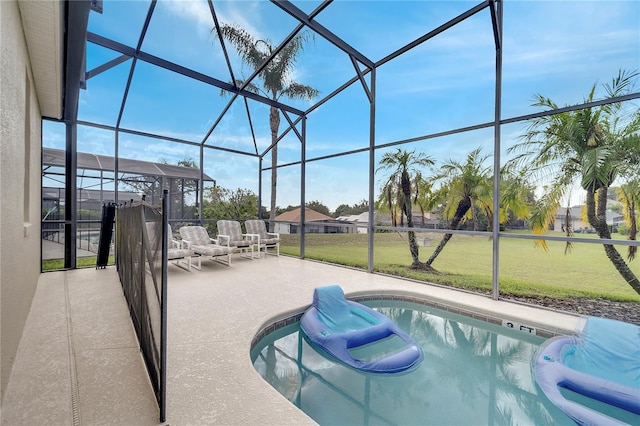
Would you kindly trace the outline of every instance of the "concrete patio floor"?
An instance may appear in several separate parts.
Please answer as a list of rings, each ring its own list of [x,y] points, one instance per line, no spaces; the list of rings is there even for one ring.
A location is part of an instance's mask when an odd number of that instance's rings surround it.
[[[301,312],[310,304],[314,287],[339,283],[348,296],[372,294],[414,296],[454,308],[518,322],[554,333],[571,333],[579,322],[578,317],[443,288],[285,256],[249,260],[235,255],[231,267],[203,259],[202,270],[185,271],[169,265],[168,302],[167,425],[315,424],[312,420],[296,408],[261,378],[254,370],[249,355],[252,339],[267,325]],[[0,423],[4,425],[158,425],[158,409],[139,349],[115,267],[101,270],[87,269],[42,274],[20,344],[2,407]]]

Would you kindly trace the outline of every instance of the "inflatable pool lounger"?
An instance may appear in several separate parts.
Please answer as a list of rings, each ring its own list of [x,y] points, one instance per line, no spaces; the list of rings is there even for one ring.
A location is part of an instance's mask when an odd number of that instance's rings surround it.
[[[640,327],[628,323],[589,316],[586,321],[584,327],[573,336],[559,336],[549,339],[540,347],[533,360],[534,377],[539,386],[552,403],[581,425],[604,425],[621,424],[618,420],[568,399],[561,393],[560,388],[564,388],[635,414],[640,415]]]
[[[423,360],[423,351],[415,342],[388,317],[366,306],[345,299],[342,288],[336,284],[332,286],[319,287],[314,290],[313,303],[301,318],[301,329],[310,342],[341,362],[358,370],[370,373],[399,373],[415,368]],[[390,351],[382,351],[377,355],[359,358],[353,355],[361,347],[389,340],[395,336],[403,342],[401,346]]]

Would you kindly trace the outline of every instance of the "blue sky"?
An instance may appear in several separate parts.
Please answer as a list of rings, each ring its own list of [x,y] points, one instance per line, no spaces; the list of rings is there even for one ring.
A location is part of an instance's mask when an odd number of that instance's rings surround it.
[[[504,0],[504,26],[502,118],[537,112],[531,105],[534,93],[544,94],[560,105],[580,103],[594,83],[607,83],[620,69],[640,70],[640,1],[517,1]],[[377,69],[376,144],[381,144],[494,120],[494,45],[488,9]],[[221,96],[219,90],[138,61],[120,127],[200,142],[230,98]],[[454,1],[334,1],[316,20],[375,62],[473,6],[479,2]],[[224,81],[231,80],[219,45],[211,33],[213,23],[206,1],[158,1],[141,50]],[[369,146],[369,104],[362,86],[356,84],[308,115],[306,158],[315,158]],[[319,200],[333,210],[340,204],[353,204],[368,198],[368,153],[314,162],[307,164],[306,200]],[[348,57],[318,35],[305,46],[292,79],[319,89],[320,100],[356,74]],[[257,38],[269,39],[276,46],[298,23],[268,1],[214,1],[219,22],[239,24]],[[115,126],[132,60],[90,79],[80,98],[80,119]],[[104,14],[91,13],[88,30],[135,48],[149,1],[104,1]],[[204,171],[227,189],[246,188],[258,193],[258,162],[254,157],[205,148]],[[120,157],[174,163],[185,158],[199,159],[199,148],[120,133],[119,150]],[[493,148],[493,129],[489,129],[409,144],[404,148],[424,151],[438,161],[463,157],[479,145],[489,153]],[[238,100],[204,144],[255,153],[244,104]],[[113,132],[80,126],[78,151],[114,155]],[[300,167],[287,167],[279,170],[278,206],[299,205]],[[250,100],[249,104],[259,154],[270,145],[267,107]],[[279,163],[285,164],[301,160],[301,144],[291,132],[279,145]],[[120,55],[90,43],[87,48],[87,69],[91,69]],[[64,148],[62,126],[44,123],[43,145]],[[522,123],[502,126],[502,153],[522,133]],[[251,75],[229,48],[236,78]],[[319,1],[294,1],[306,13],[316,8]],[[268,206],[269,172],[263,175],[263,204]],[[310,107],[310,101],[283,101],[304,111]],[[376,152],[376,160],[387,150],[381,149]],[[376,177],[376,193],[380,185]]]

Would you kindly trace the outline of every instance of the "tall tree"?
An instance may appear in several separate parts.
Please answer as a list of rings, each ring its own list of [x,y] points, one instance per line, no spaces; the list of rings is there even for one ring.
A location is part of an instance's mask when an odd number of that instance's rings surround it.
[[[474,220],[474,204],[483,211],[491,214],[493,205],[492,170],[491,166],[486,166],[485,163],[489,156],[482,154],[480,147],[469,153],[464,163],[451,159],[442,165],[436,179],[443,181],[441,192],[444,194],[445,206],[443,213],[444,217],[450,220],[449,228],[453,230],[458,229],[467,220]],[[446,233],[443,237],[431,256],[425,263],[426,268],[432,268],[432,264],[454,234]]]
[[[257,217],[258,205],[258,197],[251,190],[238,188],[234,191],[215,185],[205,189],[204,194],[203,214],[205,218],[212,219],[230,219],[234,220],[249,219],[253,219]]]
[[[252,82],[247,85],[246,89],[255,93],[260,93],[273,100],[277,101],[283,96],[292,99],[314,99],[320,91],[309,86],[300,84],[291,80],[292,75],[297,58],[303,51],[304,43],[308,41],[308,32],[297,34],[257,75],[262,84],[258,86]],[[278,48],[267,39],[256,39],[245,30],[236,25],[225,24],[220,27],[220,34],[235,48],[243,62],[255,70],[259,68],[273,53]],[[275,107],[270,106],[271,157],[272,162],[271,173],[270,221],[274,219],[276,214],[277,179],[277,165],[278,153],[277,140],[280,121],[280,111]],[[245,85],[245,81],[237,78],[234,85],[239,86]]]
[[[392,212],[399,210],[401,222],[404,216],[407,220],[407,227],[414,228],[412,210],[416,199],[420,197],[420,189],[425,187],[426,180],[422,173],[423,169],[434,165],[434,161],[424,153],[399,149],[395,151],[385,153],[382,157],[377,172],[391,170],[390,174],[382,187],[379,204],[384,205]],[[409,247],[412,258],[412,268],[417,268],[421,266],[419,259],[419,253],[414,231],[408,231],[408,237]],[[395,220],[392,225],[396,226]],[[392,213],[392,218],[396,217]]]
[[[315,200],[306,203],[306,207],[311,209],[315,211],[326,215],[330,217],[331,213],[328,207],[321,202],[317,200]]]
[[[351,206],[346,204],[342,204],[337,207],[335,211],[333,216],[336,217],[351,215],[358,215],[362,213],[367,212],[369,209],[368,205],[368,201],[363,199],[358,203]]]
[[[546,183],[545,192],[533,209],[531,221],[535,233],[542,234],[553,221],[561,200],[574,183],[578,183],[586,193],[587,219],[601,239],[610,239],[611,235],[606,221],[607,191],[616,178],[623,176],[640,161],[640,109],[620,102],[610,104],[586,108],[533,119],[521,142],[510,148],[508,152],[516,154],[512,161],[526,167],[532,179],[542,178]],[[611,83],[603,84],[607,99],[633,93],[637,72],[630,73],[621,70]],[[640,294],[640,282],[613,245],[603,244],[607,256],[623,278]],[[559,109],[552,100],[537,94],[535,106],[547,109]],[[584,102],[589,103],[595,101],[597,85],[594,84]]]

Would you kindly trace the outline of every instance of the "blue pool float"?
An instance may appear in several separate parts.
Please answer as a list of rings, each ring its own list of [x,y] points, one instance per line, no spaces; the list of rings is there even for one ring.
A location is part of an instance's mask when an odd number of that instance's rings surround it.
[[[337,285],[319,287],[314,290],[312,306],[305,312],[301,319],[301,330],[313,344],[343,363],[358,370],[370,373],[400,373],[416,367],[423,359],[422,349],[402,330],[388,317],[366,306],[345,299],[342,288]],[[357,359],[350,353],[350,349],[381,341],[394,335],[402,339],[405,345],[392,353],[366,359]]]
[[[564,397],[560,391],[561,387],[630,412],[640,415],[640,327],[623,322],[594,317],[588,317],[582,330],[571,336],[558,336],[547,340],[539,349],[533,359],[534,376],[537,383],[549,400],[580,425],[602,425],[625,424],[613,418]]]

